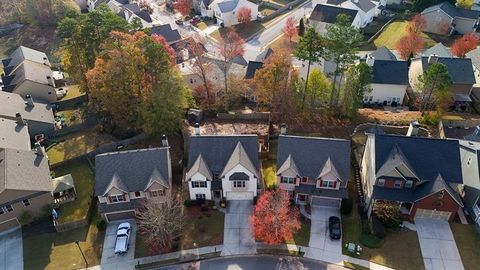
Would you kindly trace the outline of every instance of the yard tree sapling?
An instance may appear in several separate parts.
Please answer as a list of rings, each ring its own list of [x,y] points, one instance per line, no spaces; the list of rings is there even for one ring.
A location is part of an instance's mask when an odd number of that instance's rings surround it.
[[[180,13],[184,16],[188,15],[192,12],[193,2],[192,0],[178,0],[174,5],[174,9]]]
[[[467,9],[471,9],[474,3],[474,0],[456,0],[456,3],[457,7]]]
[[[420,14],[417,14],[412,17],[412,18],[408,23],[406,27],[407,32],[411,33],[415,33],[420,34],[424,31],[427,24],[427,22],[424,16]]]
[[[412,32],[403,37],[397,42],[396,47],[399,52],[400,56],[400,58],[404,60],[408,60],[411,55],[414,55],[422,51],[424,47],[424,42],[421,36],[417,33]]]
[[[370,85],[372,78],[372,72],[370,67],[366,62],[361,62],[357,65],[349,68],[346,73],[346,80],[344,88],[343,109],[347,116],[353,119],[357,116],[358,108],[361,108],[362,101],[365,95],[372,91]]]
[[[299,36],[303,36],[305,32],[305,27],[304,20],[302,17],[299,22],[298,34]]]
[[[139,210],[136,214],[136,218],[139,226],[139,233],[144,236],[148,245],[155,251],[171,247],[175,239],[180,237],[185,223],[184,204],[179,194],[173,193],[167,197],[166,201],[156,200],[146,200],[145,204]]]
[[[426,111],[434,108],[435,104],[443,103],[447,100],[451,100],[451,93],[450,89],[452,84],[451,78],[445,65],[440,63],[433,63],[419,76],[418,80],[417,87],[420,92],[419,101],[420,110],[423,117]]]
[[[309,112],[314,113],[316,108],[320,105],[325,105],[329,99],[331,88],[332,83],[330,79],[326,77],[326,75],[317,68],[313,68],[311,72],[309,81],[307,87],[307,96],[310,101],[310,107]]]
[[[248,24],[251,22],[252,14],[252,10],[248,7],[244,6],[239,9],[237,13],[237,19],[240,24]]]
[[[290,205],[290,201],[289,194],[285,191],[281,189],[267,190],[259,197],[253,213],[250,218],[250,222],[252,226],[253,233],[255,238],[267,244],[280,244],[293,238],[294,233],[298,231],[301,227],[300,214],[298,210]]]
[[[194,96],[199,105],[205,108],[210,108],[214,104],[215,100],[215,96],[212,92],[213,85],[209,78],[209,74],[211,73],[211,66],[205,61],[206,51],[203,45],[207,42],[204,38],[199,35],[194,35],[194,42],[189,44],[189,50],[194,59],[193,66],[193,72],[201,76],[202,84],[194,89]]]
[[[229,28],[226,33],[222,34],[219,40],[218,45],[218,51],[223,61],[224,86],[225,86],[224,90],[224,94],[227,95],[228,93],[228,66],[233,59],[238,56],[242,56],[245,52],[245,42],[233,29]]]
[[[304,35],[300,39],[295,49],[294,54],[297,58],[303,61],[308,61],[307,66],[307,72],[305,82],[305,86],[303,90],[301,104],[301,109],[303,110],[305,104],[307,87],[310,74],[311,63],[319,62],[324,55],[325,51],[324,44],[324,40],[318,32],[313,27],[309,27]]]
[[[470,34],[466,34],[459,38],[452,44],[451,49],[452,54],[458,57],[460,57],[464,58],[466,54],[467,53],[477,48],[477,44],[478,45],[480,40],[475,33],[468,33]]]
[[[295,38],[298,34],[298,32],[296,28],[296,22],[294,18],[291,17],[287,19],[284,26],[282,30],[285,35],[289,39],[290,43],[294,37]]]

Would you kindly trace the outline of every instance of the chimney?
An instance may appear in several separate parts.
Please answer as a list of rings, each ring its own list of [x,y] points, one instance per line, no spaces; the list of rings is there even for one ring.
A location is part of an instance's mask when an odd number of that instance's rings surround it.
[[[162,138],[161,142],[162,140],[162,145],[163,147],[167,147],[169,146],[168,144],[168,140],[166,135],[164,134],[163,133]]]
[[[368,56],[366,60],[367,65],[371,67],[374,65],[375,59],[373,56]]]
[[[23,118],[19,112],[16,112],[15,116],[16,120],[17,123],[23,125],[27,124],[26,123]]]
[[[284,123],[281,124],[280,134],[282,135],[286,135],[287,125]]]
[[[195,135],[199,136],[200,134],[200,126],[198,122],[196,123],[195,123],[194,127],[195,131]]]
[[[417,136],[420,125],[419,124],[417,121],[412,121],[409,126],[407,133],[406,137],[407,136]]]
[[[433,54],[429,56],[428,59],[428,65],[430,65],[436,63],[437,63],[438,57],[436,54]]]
[[[25,104],[29,107],[34,107],[33,97],[32,99],[31,95],[26,95],[25,100],[26,100]]]
[[[49,62],[47,57],[43,57],[43,64],[49,66]]]
[[[44,147],[39,144],[41,143],[36,142],[35,145],[36,154],[40,156],[46,156],[45,148]]]

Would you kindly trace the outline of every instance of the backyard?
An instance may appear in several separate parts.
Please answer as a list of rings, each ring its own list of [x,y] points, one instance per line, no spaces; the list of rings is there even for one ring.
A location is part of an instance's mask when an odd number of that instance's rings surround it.
[[[96,149],[100,146],[104,144],[109,143],[114,141],[112,137],[107,135],[97,133],[94,126],[92,129],[68,135],[59,139],[59,142],[47,148],[47,152],[49,159],[51,165],[89,153]]]
[[[469,224],[467,225],[456,223],[451,223],[451,228],[460,253],[463,264],[466,270],[472,270],[477,269],[480,264],[480,235],[474,226]]]
[[[221,36],[222,35],[226,33],[228,29],[233,29],[242,39],[246,40],[256,33],[266,28],[258,21],[253,21],[248,24],[249,25],[239,24],[234,26],[222,28],[220,28],[216,30],[210,34],[212,38],[219,40]]]
[[[409,21],[403,20],[396,20],[388,25],[384,30],[378,37],[374,39],[373,44],[378,48],[385,46],[390,49],[396,49],[396,45],[399,40],[407,34],[406,27]],[[423,33],[421,35],[424,40],[426,48],[433,46],[436,42],[430,37],[427,34]]]
[[[73,109],[69,110],[63,110],[58,112],[56,116],[63,117],[67,126],[67,127],[72,126],[77,124],[81,124],[83,122],[82,111],[79,109]]]
[[[87,216],[92,201],[93,187],[94,183],[93,174],[87,161],[83,160],[56,168],[54,170],[56,178],[67,174],[71,174],[74,180],[77,198],[73,201],[62,204],[58,209],[59,219],[56,221],[60,224],[83,219]]]
[[[80,89],[79,85],[68,85],[70,86],[66,86],[67,90],[67,94],[61,99],[62,101],[71,99],[84,95],[86,95],[80,91]]]

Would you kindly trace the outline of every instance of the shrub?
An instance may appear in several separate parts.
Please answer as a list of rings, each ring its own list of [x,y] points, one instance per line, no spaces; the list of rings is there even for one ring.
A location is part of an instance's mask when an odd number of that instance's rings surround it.
[[[370,230],[372,234],[379,238],[384,238],[386,235],[386,230],[384,224],[374,215],[372,215],[372,216],[369,223]]]
[[[367,233],[362,233],[360,236],[360,243],[365,246],[371,248],[377,248],[381,246],[383,242],[382,239],[379,238],[374,235]]]
[[[442,114],[438,112],[434,112],[432,113],[428,113],[421,117],[419,120],[420,123],[425,125],[432,126],[437,126],[441,118]]]
[[[346,215],[350,214],[352,210],[353,206],[353,201],[351,199],[347,198],[343,198],[341,202],[341,206],[340,210],[341,214]]]
[[[106,228],[106,224],[105,220],[101,219],[100,219],[96,221],[96,227],[100,230],[104,230]]]
[[[19,217],[19,222],[23,225],[25,225],[31,223],[33,220],[33,215],[28,211],[23,211]]]
[[[190,200],[188,199],[184,201],[184,205],[185,207],[189,207],[192,206],[193,202]]]

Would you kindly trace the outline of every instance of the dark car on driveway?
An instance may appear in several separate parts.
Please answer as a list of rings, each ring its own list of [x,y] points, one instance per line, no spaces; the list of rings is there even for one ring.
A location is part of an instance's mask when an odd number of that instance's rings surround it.
[[[339,218],[335,216],[331,216],[330,218],[329,216],[329,230],[330,238],[333,239],[340,239],[342,234],[341,231],[341,222]]]
[[[177,19],[176,21],[175,19],[175,23],[178,25],[183,25],[184,24],[182,20],[181,19]]]

